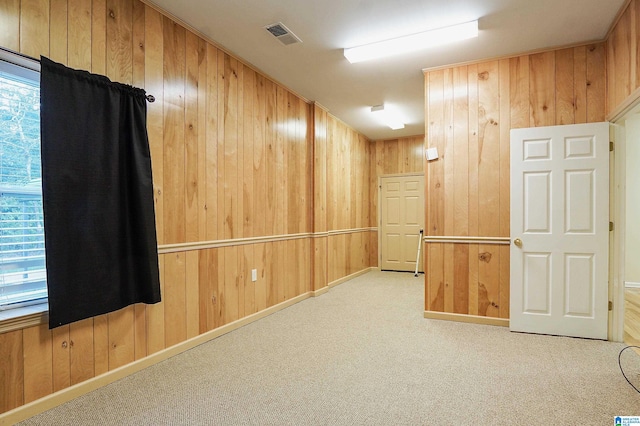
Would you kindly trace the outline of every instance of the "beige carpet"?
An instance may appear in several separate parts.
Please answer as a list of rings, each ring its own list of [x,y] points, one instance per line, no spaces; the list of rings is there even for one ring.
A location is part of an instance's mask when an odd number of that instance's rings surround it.
[[[371,272],[334,288],[321,297],[309,299],[259,321],[28,420],[25,425],[330,425],[612,425],[615,415],[640,415],[640,396],[626,383],[618,368],[618,354],[624,345],[600,341],[512,333],[506,328],[423,319],[423,278],[407,273]],[[640,357],[632,351],[624,351],[623,364],[636,384],[640,371]]]

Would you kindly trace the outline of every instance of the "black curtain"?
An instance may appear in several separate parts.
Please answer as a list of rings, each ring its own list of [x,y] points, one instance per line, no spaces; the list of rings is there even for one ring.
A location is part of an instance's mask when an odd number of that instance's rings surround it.
[[[41,136],[43,201],[49,316],[49,328],[114,311],[134,303],[156,303],[160,301],[160,290],[150,154],[146,126],[146,95],[144,90],[111,81],[106,77],[71,69],[41,57]]]

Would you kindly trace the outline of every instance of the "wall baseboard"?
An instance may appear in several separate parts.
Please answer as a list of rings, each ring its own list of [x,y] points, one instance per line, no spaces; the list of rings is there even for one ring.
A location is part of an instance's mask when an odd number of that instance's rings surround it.
[[[60,405],[106,385],[200,345],[293,305],[314,296],[319,296],[328,292],[329,288],[345,282],[360,275],[364,274],[377,268],[366,268],[360,271],[335,281],[325,287],[315,291],[310,291],[261,311],[217,328],[155,353],[136,361],[64,389],[1,414],[0,415],[0,426],[12,425]]]
[[[487,325],[500,326],[509,327],[509,319],[489,317],[461,314],[430,311],[424,311],[424,318],[431,319],[445,320],[452,321],[469,323]]]
[[[0,426],[11,425],[27,419],[113,382],[200,345],[272,314],[311,297],[314,292],[308,292],[286,301],[285,301],[266,309],[212,330],[128,364],[95,377],[16,408],[0,415]]]
[[[640,282],[632,282],[626,281],[625,284],[625,288],[640,288]]]
[[[371,271],[377,270],[377,267],[369,267],[360,271],[353,273],[352,274],[331,282],[329,283],[327,287],[330,288],[334,287],[345,282],[357,277],[361,275],[363,275]]]

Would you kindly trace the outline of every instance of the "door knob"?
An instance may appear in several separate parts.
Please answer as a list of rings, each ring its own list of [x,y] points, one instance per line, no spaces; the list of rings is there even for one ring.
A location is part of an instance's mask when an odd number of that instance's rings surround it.
[[[523,247],[522,246],[522,240],[518,238],[517,238],[514,240],[514,244],[519,248]]]

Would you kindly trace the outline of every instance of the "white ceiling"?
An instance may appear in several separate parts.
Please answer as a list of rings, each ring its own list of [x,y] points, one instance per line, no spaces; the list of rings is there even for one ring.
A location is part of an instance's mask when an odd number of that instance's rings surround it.
[[[422,69],[525,52],[533,50],[604,39],[612,23],[625,0],[179,0],[152,0],[155,4],[206,36],[230,52],[308,100],[320,103],[334,115],[372,140],[424,134],[424,93]],[[344,57],[341,49],[380,40],[468,21],[479,19],[479,38],[389,59],[350,64]],[[370,113],[370,106],[383,104],[395,107],[407,123],[404,129],[394,131],[375,122]],[[262,27],[277,22],[283,23],[304,42],[285,47]]]

